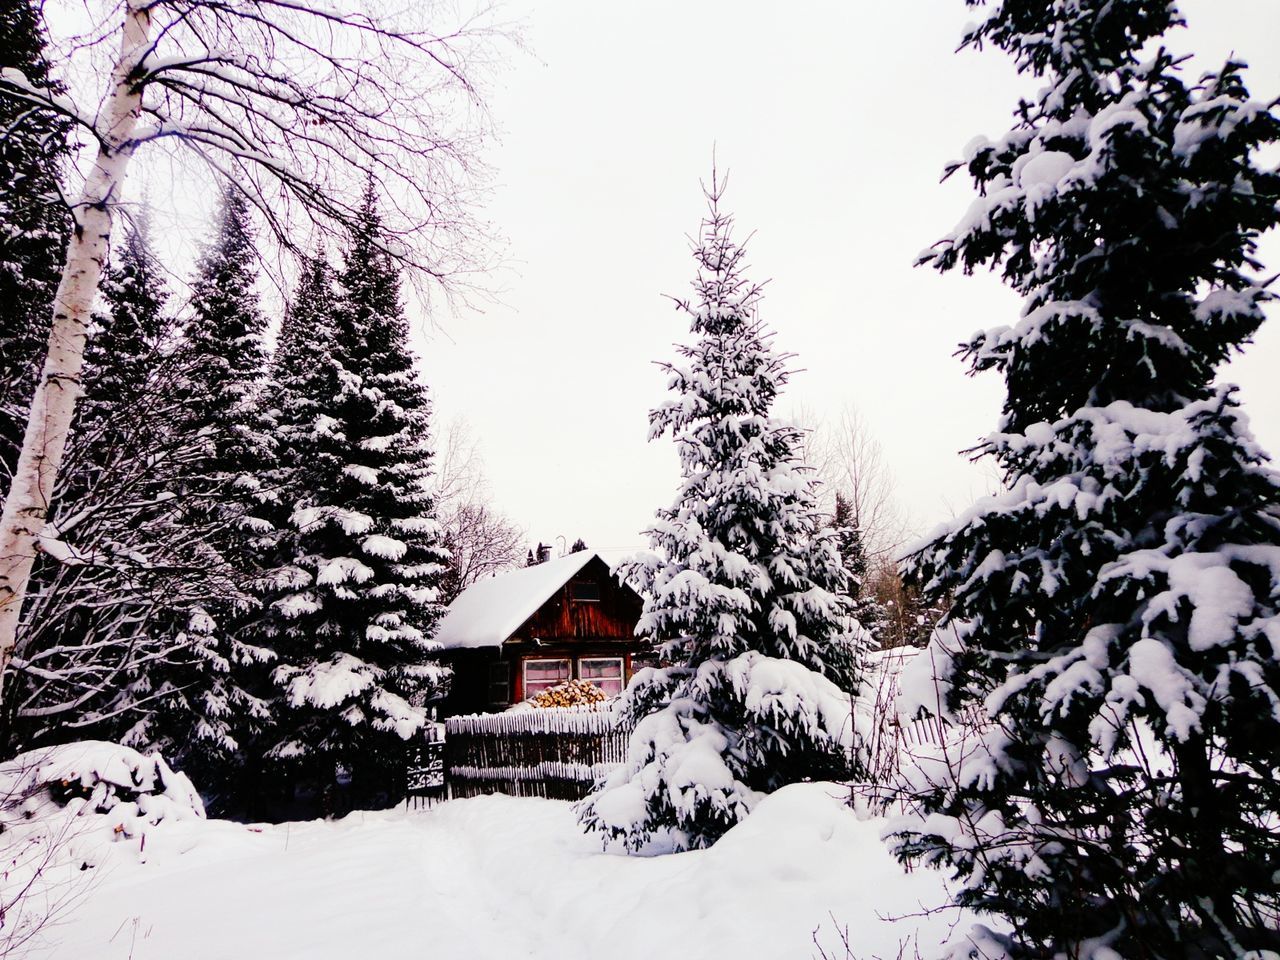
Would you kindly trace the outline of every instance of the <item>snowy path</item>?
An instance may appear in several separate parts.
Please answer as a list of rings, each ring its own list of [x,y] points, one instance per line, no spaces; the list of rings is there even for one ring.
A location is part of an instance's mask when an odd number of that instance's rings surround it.
[[[860,822],[816,784],[781,790],[712,850],[648,859],[602,854],[591,839],[580,836],[567,803],[491,796],[449,803],[429,811],[356,814],[338,823],[318,822],[252,829],[221,821],[176,825],[148,841],[146,864],[138,864],[136,851],[119,844],[73,917],[50,934],[56,945],[33,955],[50,960],[153,960],[429,958],[572,960],[591,958],[806,958],[814,956],[813,931],[823,927],[829,951],[837,944],[830,913],[851,927],[860,957],[896,956],[898,943],[920,925],[922,949],[947,935],[944,920],[881,922],[876,913],[905,913],[942,899],[941,880],[927,871],[905,876],[881,847],[877,822]]]

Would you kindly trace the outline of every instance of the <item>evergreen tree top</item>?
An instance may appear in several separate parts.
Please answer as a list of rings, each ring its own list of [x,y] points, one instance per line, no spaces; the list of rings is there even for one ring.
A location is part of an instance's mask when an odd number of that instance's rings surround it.
[[[169,296],[165,288],[164,272],[151,247],[149,233],[149,218],[144,214],[126,225],[123,242],[116,251],[105,273],[102,286],[107,312],[96,319],[102,328],[91,340],[86,352],[86,363],[104,395],[122,396],[141,387],[141,370],[149,366],[161,350],[169,324],[163,310]],[[115,381],[110,387],[101,379],[105,377]]]
[[[212,235],[197,264],[191,301],[192,317],[186,328],[191,342],[219,347],[212,352],[227,356],[232,373],[253,373],[260,369],[266,354],[261,339],[265,326],[255,286],[257,281],[257,250],[247,199],[231,185],[223,185]]]
[[[400,296],[399,273],[386,248],[387,241],[373,186],[369,183],[345,258],[341,281],[347,293],[346,307],[352,314],[348,323],[349,333],[360,342],[348,348],[368,351],[381,357],[383,366],[390,364],[398,371],[411,369],[405,362],[410,358],[401,347],[407,341],[409,332]]]
[[[846,568],[855,579],[860,578],[867,572],[868,560],[862,536],[854,510],[853,501],[837,490],[831,524],[835,533],[837,548]]]
[[[333,348],[334,322],[337,305],[332,269],[324,255],[316,255],[306,262],[293,297],[286,309],[273,359],[277,381],[286,382],[304,379],[315,373],[316,359]]]
[[[1052,4],[1033,0],[999,0],[983,21],[968,30],[961,46],[980,48],[988,42],[1013,55],[1019,70],[1041,75],[1052,71],[1063,84],[1054,91],[1059,98],[1070,92],[1081,100],[1108,95],[1103,75],[1138,64],[1139,51],[1150,41],[1165,34],[1170,28],[1185,24],[1172,0],[1061,0]],[[969,7],[988,7],[988,0],[965,0]]]
[[[250,400],[264,385],[268,357],[265,342],[266,323],[255,287],[257,280],[257,253],[247,199],[232,186],[223,184],[212,235],[195,268],[189,318],[184,325],[185,342],[182,350],[189,368],[189,405],[192,422],[246,425],[256,436],[250,445],[266,445],[265,426],[250,408]],[[235,440],[234,445],[242,445],[247,441]]]
[[[733,218],[720,210],[721,183],[707,193],[708,208],[693,255],[698,265],[693,299],[677,300],[677,308],[689,317],[691,332],[699,336],[693,345],[678,345],[677,350],[689,363],[661,365],[670,375],[669,387],[680,396],[659,406],[650,414],[651,439],[669,432],[678,443],[686,472],[711,464],[725,464],[730,446],[745,456],[762,457],[773,463],[794,459],[800,431],[769,419],[771,405],[788,380],[787,355],[775,353],[768,344],[772,336],[758,319],[757,309],[763,289],[745,278],[745,248],[732,239]]]
[[[763,289],[744,277],[746,248],[733,240],[734,217],[720,210],[723,188],[723,183],[714,183],[707,196],[708,212],[700,227],[700,242],[694,247],[694,256],[698,264],[698,272],[693,287],[697,295],[696,301],[678,301],[680,308],[690,316],[692,333],[731,334],[752,323]]]
[[[956,229],[920,258],[942,270],[1000,265],[1006,281],[1026,298],[1019,323],[984,331],[962,346],[974,372],[996,368],[1008,376],[1005,428],[1018,431],[1037,421],[1053,421],[1085,406],[1103,407],[1121,400],[1166,412],[1210,395],[1217,366],[1252,337],[1263,318],[1262,305],[1268,298],[1255,256],[1257,237],[1277,223],[1280,174],[1257,163],[1258,151],[1280,140],[1280,118],[1271,106],[1250,100],[1237,62],[1187,85],[1179,61],[1162,48],[1146,56],[1142,46],[1180,20],[1171,3],[1080,0],[1059,4],[1007,0],[968,36],[971,44],[989,41],[1014,52],[1021,66],[1049,76],[1035,102],[1020,104],[1014,129],[996,141],[977,138],[947,173],[966,167],[980,195]],[[1062,351],[1064,338],[1096,345],[1101,349]]]
[[[719,208],[723,184],[716,182],[707,194],[709,208],[693,252],[698,266],[693,298],[676,302],[689,319],[695,342],[677,348],[684,362],[666,365],[674,397],[651,412],[651,436],[671,435],[679,449],[683,478],[674,505],[658,511],[656,523],[648,532],[657,553],[634,561],[623,570],[650,597],[640,624],[644,632],[663,639],[678,638],[669,652],[693,664],[710,657],[729,657],[751,650],[786,659],[796,659],[842,683],[847,681],[850,662],[831,641],[857,632],[847,595],[848,573],[841,564],[831,531],[822,523],[812,482],[799,458],[800,431],[769,416],[772,404],[787,378],[786,356],[773,350],[757,312],[761,288],[744,277],[744,249],[732,238],[732,219]]]

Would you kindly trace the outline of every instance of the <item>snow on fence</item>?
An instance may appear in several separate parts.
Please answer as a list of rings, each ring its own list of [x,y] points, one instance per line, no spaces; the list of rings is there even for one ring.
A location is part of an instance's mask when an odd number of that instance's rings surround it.
[[[518,736],[540,734],[604,734],[613,732],[617,726],[617,717],[611,710],[588,707],[530,709],[495,713],[465,715],[448,718],[445,722],[447,736],[488,734],[493,735]]]
[[[902,670],[920,651],[914,648],[904,647],[873,653],[870,684],[875,693],[872,732],[868,748],[870,760],[870,781],[886,784],[897,774],[905,757],[910,757],[914,748],[926,745],[939,745],[956,734],[949,723],[933,715],[910,720],[898,715],[894,705],[900,690],[899,676]]]
[[[448,718],[444,724],[444,769],[448,795],[457,798],[493,793],[578,800],[589,792],[595,781],[625,761],[630,730],[606,704],[566,708],[527,709],[491,714],[474,714]],[[938,745],[983,725],[977,712],[956,728],[935,717],[908,719],[898,716],[893,705],[899,691],[898,673],[919,651],[912,648],[901,648],[875,654],[870,681],[874,694],[869,752],[871,784],[891,785],[903,763],[919,746]]]
[[[868,748],[870,770],[866,783],[852,785],[854,793],[864,798],[874,806],[894,807],[904,811],[909,804],[909,797],[903,791],[905,782],[898,776],[904,766],[916,764],[921,758],[945,758],[948,751],[936,749],[944,747],[962,752],[988,725],[981,707],[968,707],[953,723],[934,715],[910,719],[898,713],[895,702],[901,690],[899,672],[921,651],[911,648],[898,648],[873,655],[870,683],[874,694],[873,720]]]
[[[609,709],[550,708],[453,717],[446,720],[445,757],[449,795],[456,798],[491,793],[559,799],[579,799],[588,793],[596,780],[624,761],[630,729]]]

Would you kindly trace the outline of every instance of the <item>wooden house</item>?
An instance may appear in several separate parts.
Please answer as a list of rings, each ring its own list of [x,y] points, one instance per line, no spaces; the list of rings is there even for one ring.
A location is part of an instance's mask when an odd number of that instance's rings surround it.
[[[442,707],[445,716],[505,709],[569,679],[587,679],[611,697],[621,693],[637,664],[648,652],[648,646],[634,636],[643,601],[636,592],[613,577],[606,562],[594,551],[582,551],[471,584],[450,606],[435,635],[443,650],[440,657],[455,670],[450,692]]]

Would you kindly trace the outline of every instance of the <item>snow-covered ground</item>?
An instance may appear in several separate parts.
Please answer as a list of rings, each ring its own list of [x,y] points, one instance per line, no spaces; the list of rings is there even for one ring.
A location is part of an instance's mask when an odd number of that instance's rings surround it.
[[[839,789],[829,784],[789,786],[763,801],[755,812],[711,850],[644,858],[602,853],[596,840],[582,835],[567,802],[494,796],[452,801],[427,809],[354,814],[340,821],[254,826],[194,818],[165,823],[149,831],[143,851],[138,838],[94,841],[108,847],[96,868],[74,874],[89,881],[74,909],[29,955],[46,960],[143,960],[425,958],[546,958],[552,960],[651,958],[807,958],[821,955],[813,940],[815,932],[831,957],[846,957],[836,927],[846,927],[856,957],[898,957],[900,943],[918,935],[922,955],[948,936],[955,914],[887,920],[943,902],[942,880],[929,870],[906,874],[883,849],[877,820],[861,820],[842,804]]]

